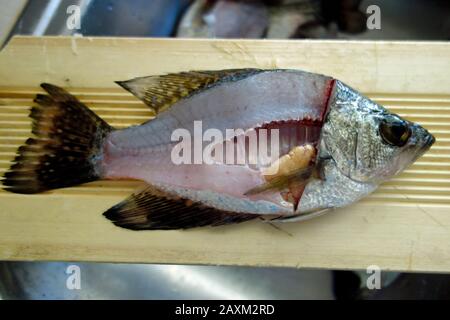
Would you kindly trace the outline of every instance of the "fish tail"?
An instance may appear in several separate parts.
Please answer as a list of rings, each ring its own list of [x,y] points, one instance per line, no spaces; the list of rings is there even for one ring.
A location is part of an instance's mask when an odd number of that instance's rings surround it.
[[[101,178],[100,162],[102,157],[102,146],[106,135],[114,129],[99,117],[76,98],[61,88],[44,82],[41,86],[49,95],[38,94],[34,100],[37,105],[31,109],[30,116],[33,120],[32,131],[35,137],[29,139],[18,149],[17,154],[9,170],[4,174],[3,183],[5,190],[16,193],[30,194],[58,188],[69,187]]]

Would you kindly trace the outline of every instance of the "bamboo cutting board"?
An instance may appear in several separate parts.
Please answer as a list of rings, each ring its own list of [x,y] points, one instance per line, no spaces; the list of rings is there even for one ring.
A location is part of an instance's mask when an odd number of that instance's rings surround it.
[[[6,170],[18,147],[30,134],[29,107],[35,94],[40,92],[39,83],[45,81],[66,87],[114,127],[124,127],[146,121],[152,114],[145,106],[112,82],[140,76],[198,69],[215,69],[249,67],[268,68],[295,68],[331,75],[347,83],[393,111],[422,124],[436,136],[437,141],[430,151],[404,173],[380,187],[376,193],[359,203],[306,222],[281,225],[283,232],[261,222],[250,222],[239,225],[216,228],[204,228],[186,231],[130,231],[116,227],[102,216],[102,212],[123,199],[143,183],[135,181],[102,181],[37,195],[26,196],[0,192],[0,260],[54,260],[210,264],[224,264],[332,268],[365,268],[370,265],[377,265],[385,270],[430,271],[450,271],[450,77],[450,43],[372,42],[158,39],[29,37],[17,37],[0,54],[0,172]]]

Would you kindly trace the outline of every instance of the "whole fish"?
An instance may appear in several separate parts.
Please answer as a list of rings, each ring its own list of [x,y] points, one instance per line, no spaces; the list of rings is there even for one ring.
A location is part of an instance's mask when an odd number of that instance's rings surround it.
[[[35,99],[36,105],[31,110],[34,137],[21,146],[11,168],[4,176],[4,188],[11,192],[29,194],[76,185],[100,179],[138,179],[146,182],[149,186],[106,211],[104,215],[118,226],[135,230],[154,229],[182,229],[209,225],[214,226],[236,223],[258,218],[273,221],[297,221],[319,215],[330,209],[349,205],[374,191],[379,184],[402,171],[428,150],[435,140],[427,130],[394,114],[360,94],[342,82],[327,76],[295,70],[230,69],[215,71],[196,71],[137,78],[117,83],[139,98],[156,112],[156,117],[141,125],[117,130],[108,125],[75,97],[59,87],[45,83],[41,85],[48,95],[38,94]],[[251,141],[258,141],[256,149]]]

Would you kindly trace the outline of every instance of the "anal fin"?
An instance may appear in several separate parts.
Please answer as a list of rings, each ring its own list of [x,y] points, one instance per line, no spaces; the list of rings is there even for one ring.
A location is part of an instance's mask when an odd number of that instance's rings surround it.
[[[168,194],[152,187],[149,187],[138,193],[134,194],[105,212],[104,216],[110,220],[116,225],[125,228],[135,230],[162,230],[185,229],[206,226],[218,226],[243,222],[257,218],[261,215],[224,211],[209,207],[203,204]]]

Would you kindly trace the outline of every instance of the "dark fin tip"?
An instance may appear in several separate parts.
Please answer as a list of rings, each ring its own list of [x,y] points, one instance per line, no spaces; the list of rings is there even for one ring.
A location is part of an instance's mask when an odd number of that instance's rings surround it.
[[[30,109],[30,116],[33,120],[32,131],[36,136],[35,138],[28,138],[24,145],[20,146],[9,170],[4,174],[2,183],[7,191],[18,193],[37,193],[47,190],[71,186],[95,180],[99,178],[92,160],[101,150],[101,144],[103,139],[112,128],[108,125],[74,97],[59,87],[50,84],[44,83],[40,85],[52,96],[38,94],[35,99],[38,105]]]
[[[128,91],[130,91],[130,88],[128,84],[127,85],[128,81],[126,80],[124,81],[114,81],[116,84],[125,89]]]

